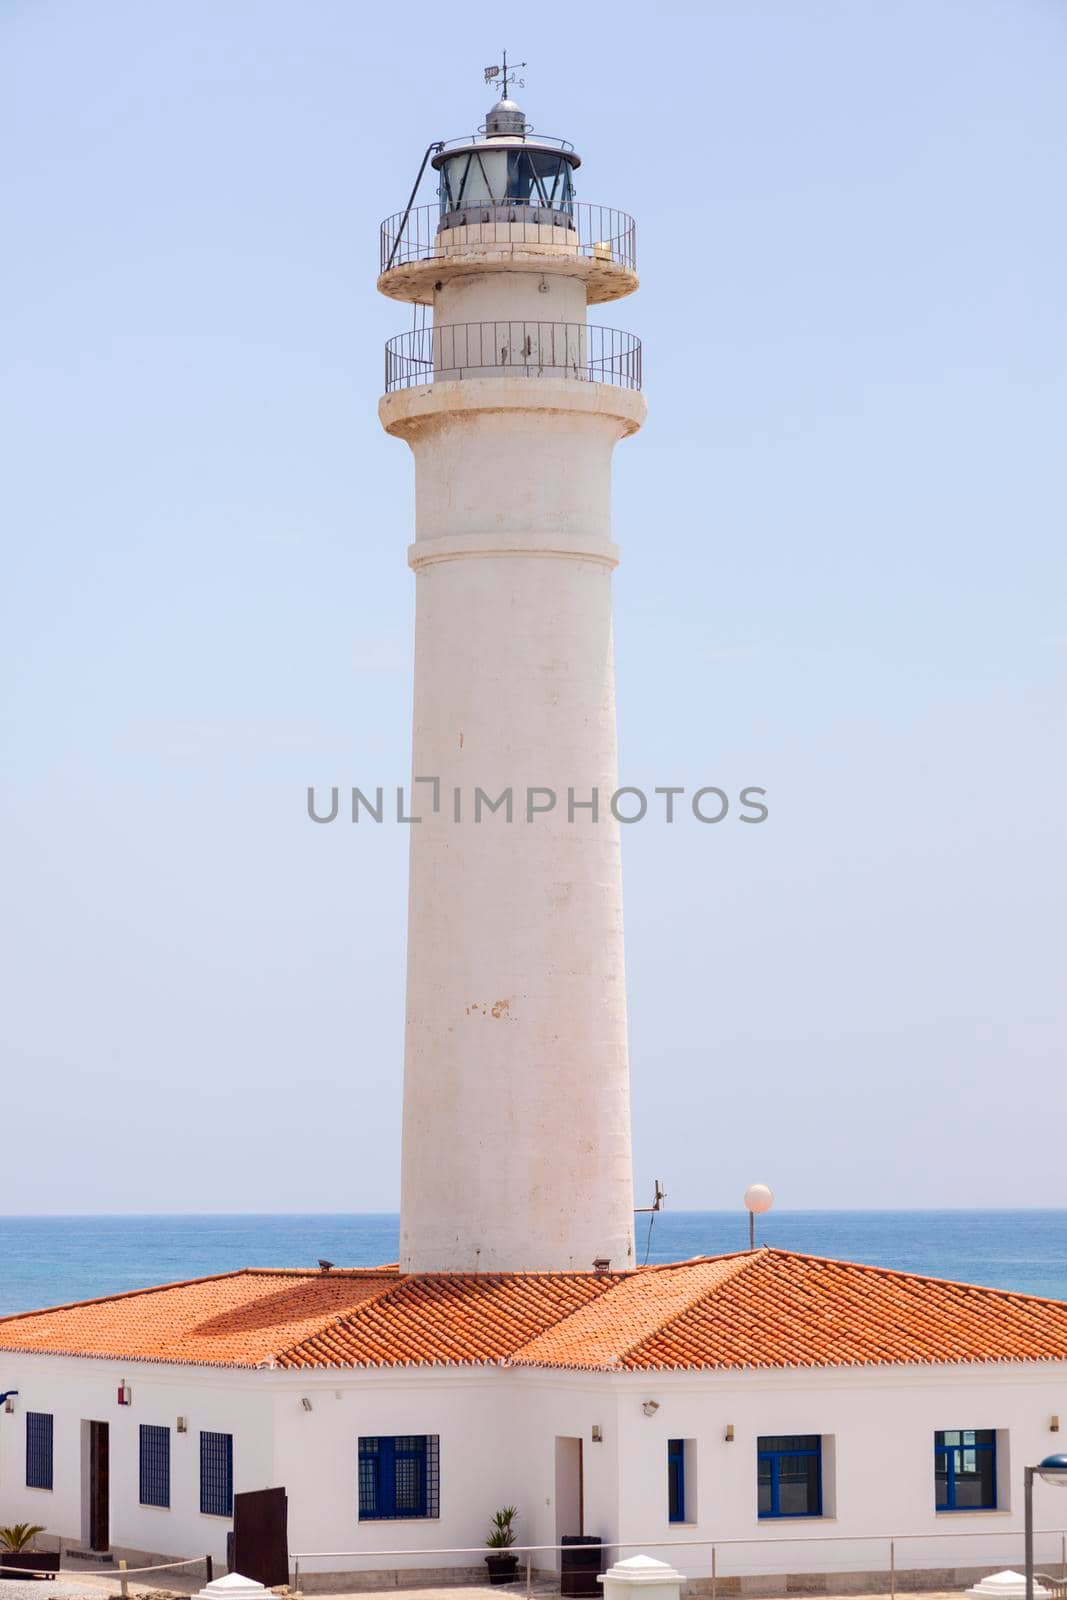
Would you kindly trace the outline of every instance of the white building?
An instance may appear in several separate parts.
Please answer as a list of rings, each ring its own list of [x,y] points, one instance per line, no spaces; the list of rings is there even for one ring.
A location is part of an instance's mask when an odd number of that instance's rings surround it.
[[[555,1547],[564,1535],[598,1535],[620,1555],[637,1546],[726,1591],[766,1574],[806,1587],[887,1568],[892,1534],[897,1568],[973,1572],[1020,1561],[1021,1467],[1046,1455],[1058,1412],[1067,1413],[1067,1305],[770,1250],[641,1270],[634,1266],[625,1011],[611,633],[610,459],[615,442],[641,426],[640,349],[633,337],[588,323],[587,308],[635,289],[634,226],[624,214],[573,200],[574,150],[530,133],[521,111],[505,99],[489,115],[486,132],[436,150],[442,205],[411,210],[383,226],[382,291],[433,308],[433,324],[389,342],[382,423],[413,449],[417,479],[414,770],[428,797],[412,839],[400,1266],[358,1271],[246,1271],[0,1320],[0,1391],[17,1391],[0,1417],[0,1522],[35,1521],[67,1544],[139,1554],[224,1557],[235,1493],[281,1486],[288,1492],[289,1548],[313,1572],[472,1568],[494,1510],[517,1504],[520,1543]]]
[[[0,1384],[18,1390],[12,1414],[0,1414],[0,1521],[35,1520],[68,1542],[91,1545],[100,1498],[94,1475],[106,1470],[111,1544],[123,1552],[224,1557],[233,1492],[283,1485],[288,1494],[290,1551],[353,1553],[301,1564],[303,1580],[318,1571],[477,1567],[478,1556],[432,1553],[479,1546],[498,1505],[518,1505],[520,1542],[549,1546],[576,1532],[663,1555],[706,1588],[714,1559],[723,1593],[758,1575],[803,1575],[807,1587],[889,1568],[889,1535],[896,1535],[896,1569],[946,1572],[952,1581],[1020,1561],[1022,1466],[1048,1454],[1057,1412],[1067,1410],[1067,1305],[767,1249],[716,1259],[606,1274],[403,1274],[397,1271],[241,1272],[0,1321]],[[1039,1527],[1054,1528],[1058,1497],[1050,1490]],[[1044,1540],[1038,1559],[1059,1560],[1059,1539]]]

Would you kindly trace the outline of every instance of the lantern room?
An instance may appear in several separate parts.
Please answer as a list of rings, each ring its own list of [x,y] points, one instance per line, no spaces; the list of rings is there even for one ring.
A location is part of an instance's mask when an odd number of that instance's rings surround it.
[[[486,222],[528,221],[572,229],[574,205],[573,174],[581,159],[567,141],[533,135],[522,110],[513,102],[503,98],[490,110],[481,134],[444,145],[431,162],[439,174],[440,230]]]

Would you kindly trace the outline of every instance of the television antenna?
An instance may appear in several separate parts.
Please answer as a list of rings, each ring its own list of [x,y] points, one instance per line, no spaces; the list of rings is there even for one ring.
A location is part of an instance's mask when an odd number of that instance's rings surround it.
[[[647,1265],[650,1251],[652,1232],[656,1214],[661,1210],[666,1196],[660,1181],[657,1177],[654,1181],[654,1192],[652,1205],[643,1207],[634,1207],[635,1213],[639,1214],[644,1213],[649,1215],[649,1225],[646,1241],[643,1265]]]
[[[486,85],[502,86],[501,98],[507,100],[509,85],[525,88],[525,79],[514,76],[517,71],[526,67],[527,62],[521,62],[513,66],[509,66],[505,49],[502,53],[502,65],[494,65],[484,68],[484,80]]]

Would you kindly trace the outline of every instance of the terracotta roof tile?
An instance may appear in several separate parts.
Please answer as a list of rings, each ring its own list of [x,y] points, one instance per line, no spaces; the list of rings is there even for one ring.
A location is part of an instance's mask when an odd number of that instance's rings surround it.
[[[306,1368],[409,1365],[508,1364],[612,1370],[807,1367],[848,1365],[1067,1360],[1067,1303],[777,1250],[765,1250],[618,1273],[400,1274],[395,1267],[318,1272],[251,1269],[0,1319],[0,1350],[196,1364]]]
[[[624,1354],[622,1365],[635,1368],[691,1367],[720,1368],[954,1363],[1067,1359],[1067,1303],[890,1270],[766,1248],[743,1258],[744,1266],[711,1293],[696,1296],[683,1312],[664,1321]]]
[[[313,1334],[278,1358],[281,1366],[497,1363],[508,1360],[516,1349],[586,1305],[605,1297],[618,1277],[588,1274],[416,1275],[401,1279],[390,1293],[343,1316],[319,1334]]]
[[[325,1323],[396,1286],[397,1275],[387,1270],[349,1272],[276,1272],[249,1270],[139,1290],[0,1320],[0,1347],[53,1353],[204,1364],[253,1366],[270,1363],[280,1349],[321,1328]]]
[[[613,1287],[611,1294],[598,1299],[558,1323],[515,1351],[515,1362],[535,1365],[603,1367],[623,1365],[625,1353],[640,1345],[650,1332],[685,1310],[697,1296],[708,1293],[745,1266],[746,1256],[728,1256],[635,1272]]]

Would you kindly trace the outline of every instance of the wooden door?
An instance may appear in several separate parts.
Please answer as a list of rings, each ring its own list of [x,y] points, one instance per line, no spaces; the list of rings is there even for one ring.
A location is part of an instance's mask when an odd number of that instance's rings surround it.
[[[270,1588],[289,1584],[289,1560],[287,1538],[287,1496],[284,1488],[263,1489],[234,1495],[234,1547],[233,1570]]]
[[[109,1520],[109,1426],[107,1422],[91,1421],[89,1447],[89,1547],[96,1551],[108,1551],[110,1543]]]

